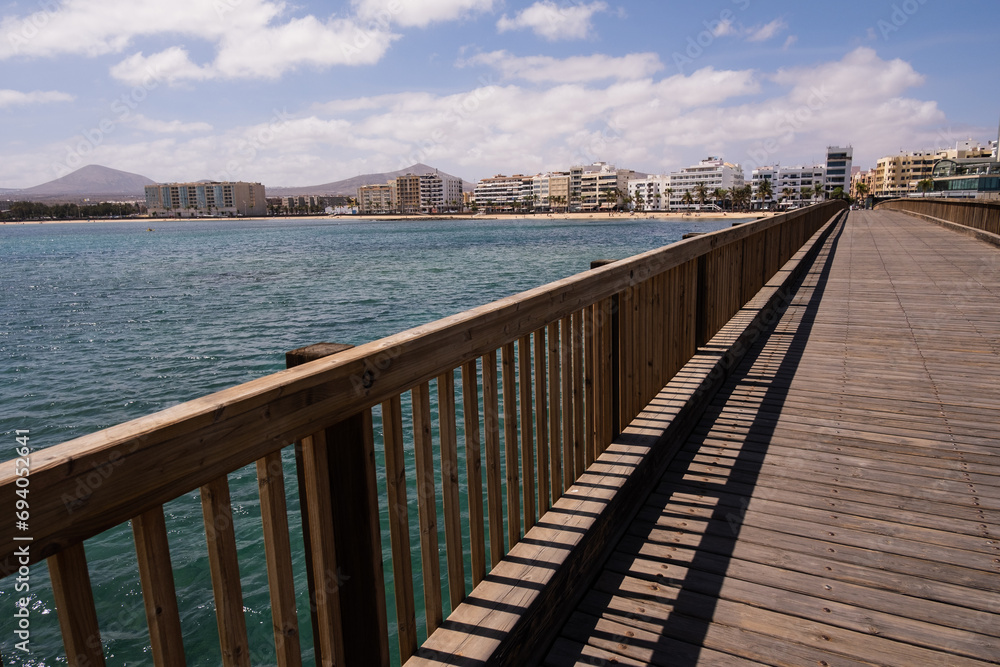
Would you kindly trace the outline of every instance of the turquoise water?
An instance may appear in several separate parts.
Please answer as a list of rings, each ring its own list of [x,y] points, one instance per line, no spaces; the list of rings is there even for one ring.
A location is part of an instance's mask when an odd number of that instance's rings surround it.
[[[155,232],[146,232],[147,222],[1,226],[0,234],[0,460],[14,458],[14,430],[29,430],[33,448],[42,448],[282,369],[285,351],[320,341],[360,344],[588,269],[591,259],[625,257],[679,240],[684,232],[717,230],[730,222],[637,220],[575,221],[541,218],[515,221],[435,221],[400,223],[317,221],[155,222]],[[125,525],[86,542],[108,665],[149,664],[144,648],[148,640],[130,529]],[[189,664],[218,665],[219,653],[198,496],[195,491],[165,507]],[[240,550],[245,605],[255,664],[273,664],[266,578],[264,570],[254,469],[246,468],[230,475]],[[31,653],[14,651],[13,579],[0,585],[0,650],[5,664],[48,665],[65,663],[45,565],[32,567]],[[307,663],[312,661],[308,617],[299,612]],[[290,512],[294,523],[299,515],[293,487]]]

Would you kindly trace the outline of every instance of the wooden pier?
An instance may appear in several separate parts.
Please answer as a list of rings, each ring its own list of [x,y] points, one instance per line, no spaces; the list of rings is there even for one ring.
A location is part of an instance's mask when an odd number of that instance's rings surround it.
[[[1000,205],[891,202],[885,210],[848,213],[841,202],[828,203],[683,241],[372,343],[300,350],[289,356],[289,370],[33,454],[31,563],[47,558],[69,665],[106,664],[83,542],[130,520],[149,627],[151,663],[170,666],[186,664],[162,504],[199,488],[223,664],[256,665],[262,653],[282,667],[303,665],[299,623],[312,623],[316,665],[550,665],[587,664],[964,665],[1000,663],[1000,238]],[[274,636],[248,635],[227,477],[256,461]],[[14,526],[0,523],[0,576],[18,570]],[[14,462],[0,463],[0,505],[14,507],[18,477]],[[287,485],[295,485],[302,504],[302,526],[288,524]],[[302,530],[306,554],[290,554],[289,532]],[[293,590],[308,587],[312,610],[296,609]],[[305,559],[306,583],[291,575],[296,558]]]
[[[846,224],[832,234],[778,324],[747,357],[715,399],[642,506],[562,630],[544,663],[552,666],[572,664],[969,665],[1000,662],[1000,259],[996,248],[898,213],[852,212]]]

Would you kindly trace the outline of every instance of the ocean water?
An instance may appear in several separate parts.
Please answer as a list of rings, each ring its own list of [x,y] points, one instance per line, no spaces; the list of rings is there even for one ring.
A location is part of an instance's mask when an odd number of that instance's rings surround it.
[[[540,217],[513,221],[461,220],[381,223],[324,220],[175,222],[132,222],[0,226],[0,460],[15,458],[15,429],[28,430],[34,450],[52,445],[283,369],[285,351],[320,341],[360,344],[589,269],[591,259],[622,258],[680,240],[683,233],[729,227],[730,221],[671,221],[644,219],[577,221]],[[87,541],[86,546],[108,665],[148,665],[146,626],[130,528],[122,526]],[[188,664],[217,666],[220,660],[198,494],[193,492],[165,506]],[[255,474],[252,467],[230,474],[248,629],[254,665],[274,663]],[[46,565],[37,563],[31,570],[31,636],[28,654],[14,649],[14,579],[0,583],[0,654],[5,665],[65,665]],[[313,662],[306,600],[299,594],[300,622],[306,664]],[[298,520],[292,461],[286,461],[291,521]],[[297,581],[305,577],[297,557]]]

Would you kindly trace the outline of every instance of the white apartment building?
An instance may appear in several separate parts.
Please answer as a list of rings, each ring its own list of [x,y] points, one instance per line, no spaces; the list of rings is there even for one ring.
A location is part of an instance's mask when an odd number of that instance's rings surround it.
[[[645,178],[632,180],[628,182],[628,191],[634,210],[651,211],[669,211],[669,193],[671,180],[669,175],[651,175]]]
[[[840,188],[844,194],[849,194],[851,187],[851,178],[853,154],[853,148],[832,146],[827,148],[826,177],[825,189],[827,198],[831,198],[835,189]]]
[[[420,176],[420,194],[421,210],[428,213],[460,209],[463,201],[463,185],[461,179],[441,175],[437,171],[433,173]]]
[[[502,174],[497,176],[480,180],[476,186],[474,192],[475,203],[481,210],[511,210],[522,202],[526,192],[530,194],[533,190],[533,178],[520,175],[506,176]]]
[[[714,198],[713,192],[719,188],[731,192],[735,188],[744,187],[745,177],[742,167],[738,164],[729,163],[717,157],[708,157],[698,164],[669,174],[670,187],[669,209],[680,209],[697,210],[700,205],[697,194],[700,185],[704,185],[709,200]],[[690,193],[695,203],[689,204],[683,203],[685,193]]]
[[[826,165],[784,167],[775,165],[757,168],[752,171],[752,199],[755,206],[760,205],[767,209],[774,203],[784,208],[807,205],[820,197],[814,192],[817,186],[825,191],[826,187]],[[766,180],[771,182],[771,196],[761,203],[760,192],[761,183]]]

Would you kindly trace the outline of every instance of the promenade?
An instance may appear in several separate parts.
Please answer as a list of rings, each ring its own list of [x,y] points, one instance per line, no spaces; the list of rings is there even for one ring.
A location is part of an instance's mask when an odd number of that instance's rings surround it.
[[[649,495],[563,628],[545,660],[545,664],[702,665],[970,665],[1000,662],[1000,350],[1000,249],[901,213],[861,211],[833,231],[776,327],[758,342],[717,396]]]

